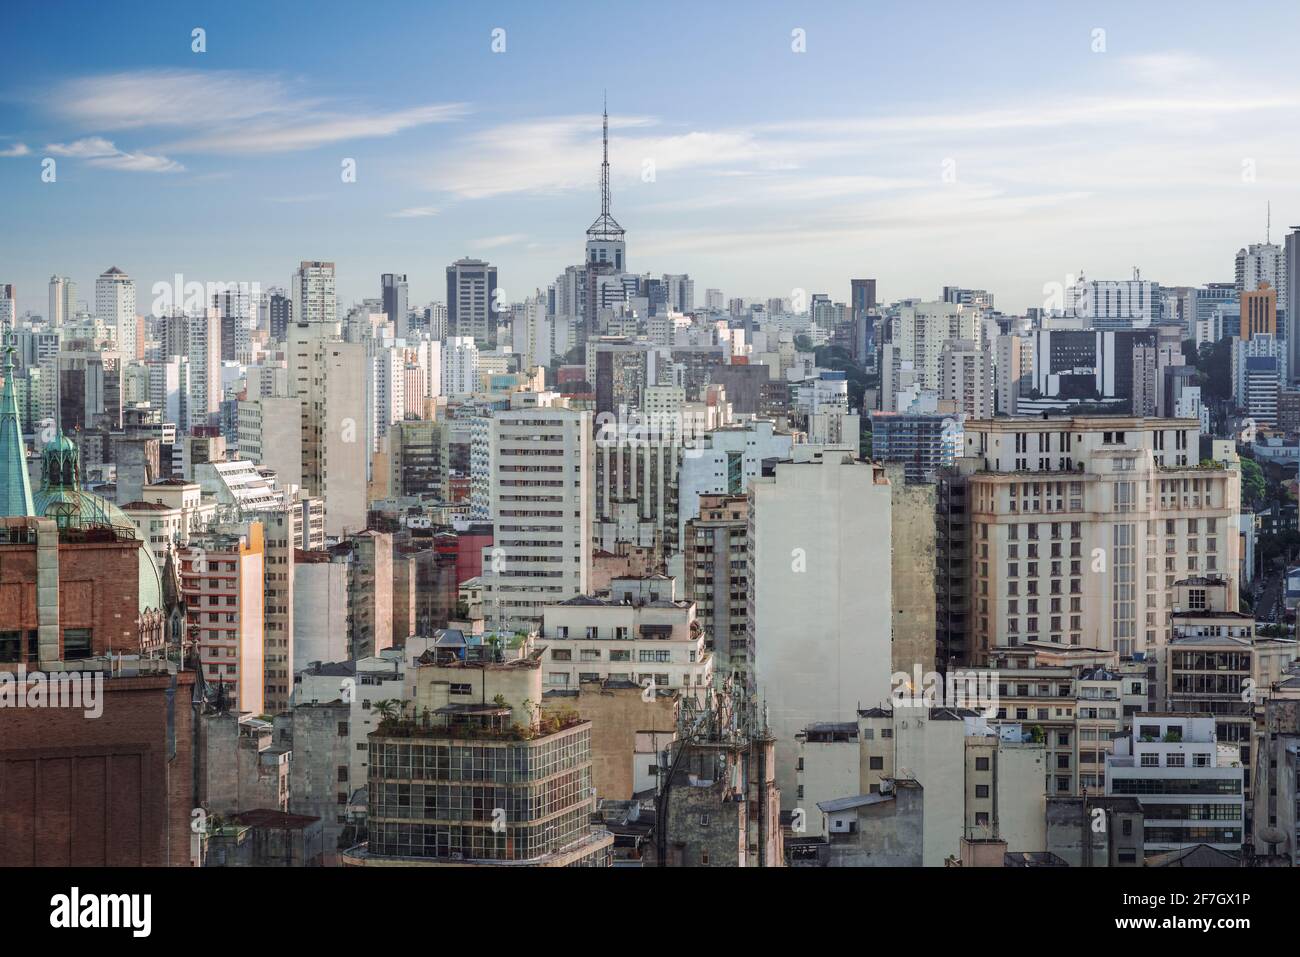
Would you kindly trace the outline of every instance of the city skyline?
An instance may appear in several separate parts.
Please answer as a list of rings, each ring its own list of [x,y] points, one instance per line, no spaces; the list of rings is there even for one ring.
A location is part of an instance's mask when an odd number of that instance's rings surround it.
[[[198,910],[255,868],[345,868],[370,887],[493,873],[523,888],[532,869],[621,870],[783,870],[908,869],[980,868],[1010,904],[1052,885],[1092,929],[1239,929],[1286,920],[1284,868],[1300,867],[1300,322],[1300,98],[1284,80],[1300,10],[1245,5],[863,3],[449,3],[56,3],[5,8],[10,45],[0,63],[0,866],[26,869],[16,912],[49,926],[192,937]],[[257,940],[305,924],[293,893],[241,909]],[[997,918],[1025,933],[1061,927],[1056,908]],[[177,882],[121,869],[165,867],[208,873]],[[384,949],[389,923],[361,920],[367,947]],[[911,874],[893,899],[934,899]],[[1218,880],[1171,871],[1224,867]]]
[[[813,12],[763,4],[740,21],[728,9],[703,11],[670,45],[616,44],[619,71],[595,71],[593,58],[555,54],[594,46],[604,29],[630,36],[639,15],[614,8],[598,23],[508,4],[482,12],[401,7],[403,32],[344,22],[342,5],[324,4],[309,23],[288,10],[260,12],[265,28],[250,31],[242,12],[180,12],[159,5],[127,23],[79,3],[77,18],[55,25],[30,8],[12,14],[28,43],[0,68],[0,195],[11,220],[4,279],[17,287],[19,311],[44,312],[49,275],[69,275],[85,292],[104,269],[117,264],[145,290],[173,278],[283,286],[300,259],[338,262],[338,295],[345,302],[376,296],[381,272],[407,273],[412,305],[440,299],[445,264],[470,255],[496,264],[508,301],[520,301],[580,259],[583,230],[599,209],[600,108],[609,93],[613,212],[627,230],[631,272],[690,273],[698,286],[746,298],[788,296],[795,287],[845,300],[851,276],[882,275],[880,300],[937,296],[943,284],[987,287],[1012,312],[1044,303],[1043,286],[1077,275],[1125,280],[1136,267],[1167,286],[1230,280],[1234,251],[1263,237],[1270,202],[1275,241],[1300,214],[1295,137],[1285,122],[1298,98],[1267,86],[1268,67],[1297,12],[1268,10],[1247,6],[1228,24],[1213,6],[1188,7],[1176,23],[1102,4],[1077,15],[1018,6],[990,13],[933,4],[945,27],[929,35],[905,29],[911,14],[841,5]],[[1257,67],[1226,60],[1220,51],[1248,34]],[[331,69],[318,53],[346,39],[353,69]],[[57,161],[55,183],[40,179],[46,157]],[[884,36],[863,55],[852,39]],[[427,37],[439,38],[432,61],[422,59]],[[203,28],[204,53],[193,52],[195,27]],[[346,160],[355,161],[355,182],[342,181]],[[654,13],[671,23],[674,4]]]

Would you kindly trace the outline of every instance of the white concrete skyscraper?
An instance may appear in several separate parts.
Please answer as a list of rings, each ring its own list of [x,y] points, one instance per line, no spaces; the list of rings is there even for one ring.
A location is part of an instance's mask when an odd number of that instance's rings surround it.
[[[313,261],[302,261],[291,281],[292,305],[292,322],[333,325],[337,320],[337,303],[335,291],[335,267],[333,262]]]
[[[76,283],[66,277],[56,276],[51,277],[49,284],[49,302],[47,320],[51,328],[58,328],[67,322],[74,321],[76,312]]]
[[[441,394],[451,396],[472,394],[478,390],[479,351],[473,338],[468,336],[454,336],[447,339],[442,351]]]
[[[687,275],[664,274],[662,282],[665,288],[667,304],[673,312],[689,313],[694,309],[694,281]]]
[[[776,773],[784,804],[795,805],[796,734],[813,721],[853,721],[859,708],[877,707],[890,700],[892,622],[894,618],[891,559],[892,538],[891,485],[881,467],[856,460],[851,452],[827,452],[820,462],[781,462],[749,484],[748,578],[750,587],[747,634],[754,658],[756,687],[770,711],[771,728],[776,737]]]
[[[185,324],[189,375],[188,428],[210,426],[214,414],[219,411],[222,396],[221,383],[221,318],[215,309],[206,309],[202,314],[189,316]]]
[[[483,608],[486,627],[540,627],[543,606],[587,594],[590,586],[592,518],[590,492],[592,414],[563,408],[543,407],[500,411],[491,420],[491,461],[496,464],[490,479],[492,513],[496,526],[495,544],[483,550]]]
[[[115,331],[117,350],[126,362],[137,358],[137,330],[135,284],[119,267],[113,266],[96,279],[95,306],[96,318]]]
[[[1277,309],[1286,310],[1288,290],[1286,279],[1285,260],[1282,247],[1271,243],[1250,245],[1238,251],[1235,258],[1235,285],[1238,293],[1255,291],[1262,280],[1277,290]]]

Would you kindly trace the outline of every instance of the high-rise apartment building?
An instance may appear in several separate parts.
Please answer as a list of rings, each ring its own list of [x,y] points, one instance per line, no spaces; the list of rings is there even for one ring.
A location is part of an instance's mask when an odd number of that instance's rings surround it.
[[[452,336],[447,339],[442,348],[441,390],[440,394],[451,396],[467,396],[479,391],[479,350],[472,336]]]
[[[1237,405],[1245,409],[1250,416],[1262,424],[1272,425],[1277,423],[1278,396],[1288,379],[1286,343],[1280,340],[1273,334],[1261,332],[1249,338],[1233,339],[1231,357],[1232,384]]]
[[[996,411],[1010,415],[1016,415],[1021,381],[1031,373],[1033,350],[1023,337],[1016,335],[998,335],[994,347],[996,394]]]
[[[541,624],[543,607],[589,592],[592,530],[590,485],[591,459],[591,413],[547,407],[501,411],[492,418],[492,514],[496,523],[495,544],[483,551],[484,617],[491,627],[536,627]]]
[[[771,728],[776,737],[777,782],[786,803],[795,800],[795,735],[811,722],[854,720],[858,709],[888,702],[890,695],[891,629],[894,616],[891,563],[891,486],[882,467],[859,461],[849,453],[827,452],[821,460],[777,463],[749,486],[748,579],[749,583],[748,638],[753,649],[755,686],[770,711]]]
[[[55,275],[49,280],[49,300],[47,320],[51,328],[59,329],[63,324],[75,320],[77,307],[76,298],[76,283],[67,277],[62,277]]]
[[[115,332],[117,350],[126,362],[133,360],[140,356],[137,339],[136,294],[134,282],[120,269],[113,266],[97,278],[95,290],[95,314],[97,319]]]
[[[1296,370],[1300,370],[1300,307],[1300,259],[1300,226],[1293,226],[1284,241],[1283,258],[1283,273],[1279,287],[1278,306],[1284,313],[1285,337],[1288,343],[1288,368],[1294,376]]]
[[[1241,748],[1247,816],[1247,831],[1251,831],[1255,750],[1253,746],[1262,699],[1284,675],[1298,653],[1295,639],[1288,637],[1267,637],[1256,634],[1254,614],[1229,610],[1228,581],[1222,578],[1196,577],[1177,582],[1170,643],[1157,664],[1158,685],[1154,698],[1168,712],[1190,714],[1213,714],[1216,742]]]
[[[1065,289],[1064,310],[1066,315],[1085,320],[1091,328],[1101,330],[1127,329],[1144,327],[1157,323],[1163,318],[1164,296],[1159,284],[1141,278],[1135,269],[1134,279],[1114,281],[1087,279],[1081,275],[1078,281]]]
[[[498,274],[496,267],[482,260],[466,258],[455,262],[446,268],[448,336],[452,337],[471,338],[481,349],[492,349],[496,344]]]
[[[971,340],[958,339],[945,342],[941,351],[939,367],[938,392],[940,400],[953,403],[957,411],[971,418],[991,418],[995,410],[995,381],[993,357],[990,350]]]
[[[666,303],[674,312],[689,313],[694,310],[694,281],[687,274],[665,274],[662,279],[666,295]]]
[[[965,417],[960,414],[909,412],[872,412],[870,416],[872,432],[872,458],[877,461],[902,464],[907,483],[932,482],[936,470],[953,465],[961,451]]]
[[[383,310],[394,329],[397,338],[406,339],[410,334],[410,328],[408,312],[408,286],[405,274],[385,273],[381,277],[381,300]]]
[[[394,424],[389,434],[389,457],[390,469],[389,494],[396,497],[426,498],[437,501],[445,500],[447,493],[446,440],[447,432],[446,423],[426,420],[407,420]]]
[[[291,321],[297,323],[320,324],[331,326],[337,321],[337,302],[335,290],[335,266],[334,262],[312,261],[302,261],[291,279]]]
[[[685,522],[684,555],[686,597],[695,602],[706,645],[713,653],[716,671],[725,676],[733,673],[752,674],[752,658],[747,631],[748,567],[747,548],[749,503],[746,495],[702,494],[698,496],[699,515]]]
[[[239,361],[241,356],[246,358],[251,342],[251,328],[255,306],[247,287],[230,287],[214,293],[210,305],[220,318],[220,357],[222,361]]]
[[[189,388],[188,407],[190,418],[187,428],[203,427],[212,424],[214,415],[220,410],[222,398],[221,374],[222,320],[216,309],[207,309],[201,314],[188,317],[184,325],[187,338],[186,344],[189,370]]]
[[[970,652],[978,662],[994,647],[1030,643],[1098,648],[1129,658],[1138,653],[1153,654],[1168,641],[1175,582],[1192,575],[1213,574],[1236,581],[1240,545],[1237,530],[1241,476],[1235,468],[1199,466],[1199,422],[1173,419],[1057,417],[967,421],[960,470],[966,475],[969,525]]]
[[[293,396],[300,401],[302,420],[302,479],[310,494],[325,500],[327,534],[336,535],[365,528],[366,518],[370,426],[365,345],[317,336],[320,324],[296,322],[290,327],[289,349]]]
[[[980,310],[959,303],[937,302],[924,302],[906,305],[900,308],[897,317],[891,322],[890,341],[898,347],[898,359],[903,362],[910,362],[921,388],[931,390],[939,389],[939,372],[944,344],[950,340],[967,340],[982,343]]]
[[[371,451],[380,451],[392,425],[404,419],[406,408],[406,373],[405,350],[394,345],[382,346],[372,341],[373,354],[370,358],[370,373],[368,379],[369,401],[372,419],[371,430]]]
[[[267,306],[268,310],[269,332],[272,341],[281,343],[286,341],[288,329],[293,320],[293,301],[284,289],[276,288],[268,292]]]
[[[1234,267],[1234,285],[1239,294],[1256,290],[1261,282],[1266,282],[1278,292],[1277,308],[1286,309],[1288,303],[1286,284],[1287,280],[1286,261],[1282,247],[1270,242],[1260,244],[1251,244],[1236,253]]]
[[[193,537],[178,550],[182,594],[185,600],[189,637],[197,646],[199,662],[207,684],[222,686],[232,709],[257,715],[264,711],[264,633],[263,629],[265,562],[264,532],[261,523],[251,522],[245,534],[214,533]]]

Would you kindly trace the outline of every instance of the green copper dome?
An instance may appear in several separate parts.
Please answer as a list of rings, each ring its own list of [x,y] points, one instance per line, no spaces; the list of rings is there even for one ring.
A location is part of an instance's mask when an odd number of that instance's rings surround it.
[[[61,430],[55,440],[45,447],[42,456],[42,487],[32,497],[34,515],[54,519],[60,528],[110,527],[120,534],[133,538],[138,537],[134,523],[117,505],[98,495],[80,488],[79,452],[74,442]],[[138,549],[139,573],[139,611],[163,609],[162,580],[150,548],[146,545]]]

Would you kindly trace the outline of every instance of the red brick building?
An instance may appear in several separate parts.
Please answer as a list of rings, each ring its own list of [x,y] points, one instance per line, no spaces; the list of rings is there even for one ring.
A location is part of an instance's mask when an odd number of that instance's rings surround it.
[[[105,678],[102,716],[88,719],[82,711],[64,708],[0,709],[0,866],[190,866],[193,797],[194,721],[191,702],[195,679],[194,672],[168,673],[165,662],[140,662],[144,669],[160,668],[162,672]]]
[[[43,487],[37,496],[23,488],[0,518],[0,866],[184,866],[190,863],[190,820],[195,801],[193,700],[197,678],[166,657],[167,612],[163,579],[148,549],[114,505],[80,489],[77,449],[62,435],[46,449]],[[15,466],[25,457],[20,436],[0,421],[0,455],[10,482],[26,482]],[[76,702],[35,696],[34,690],[58,682],[78,688]],[[0,418],[12,418],[12,409],[0,408]]]

